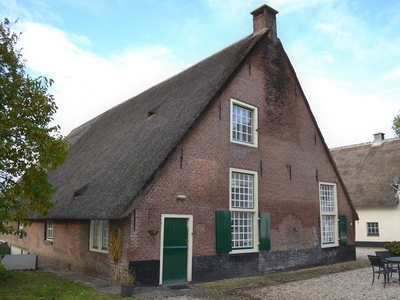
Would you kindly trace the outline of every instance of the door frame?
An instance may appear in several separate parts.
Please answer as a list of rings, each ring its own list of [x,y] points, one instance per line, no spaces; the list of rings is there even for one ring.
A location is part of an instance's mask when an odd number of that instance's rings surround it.
[[[163,279],[162,277],[163,273],[163,256],[164,234],[164,219],[167,218],[172,218],[187,219],[188,221],[188,246],[187,269],[187,281],[190,282],[192,281],[192,264],[193,242],[193,215],[175,214],[162,214],[161,217],[161,226],[160,249],[160,266],[159,281],[159,285],[162,285]]]

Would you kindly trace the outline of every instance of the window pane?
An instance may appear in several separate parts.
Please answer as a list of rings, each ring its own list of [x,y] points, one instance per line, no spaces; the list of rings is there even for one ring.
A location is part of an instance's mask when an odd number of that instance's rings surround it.
[[[104,249],[108,249],[108,221],[102,221],[102,248]]]
[[[370,235],[379,235],[379,229],[378,222],[368,222],[367,225],[367,234]]]
[[[323,215],[322,218],[322,243],[325,244],[334,243],[334,216],[329,216]]]
[[[253,143],[253,121],[252,110],[248,109],[235,105],[233,105],[232,114],[232,135],[233,139],[239,141],[249,143]]]
[[[254,175],[232,172],[231,193],[231,207],[236,208],[247,208],[251,209],[254,208]]]
[[[231,219],[232,249],[243,248],[248,248],[253,246],[253,213],[243,212],[232,212]]]
[[[53,220],[48,220],[47,223],[47,232],[46,230],[47,237],[45,238],[49,239],[53,239]]]
[[[92,239],[93,248],[98,248],[98,238],[99,226],[99,222],[98,220],[94,220],[93,223],[93,232],[92,230],[93,234]]]
[[[321,212],[334,212],[334,199],[333,186],[331,185],[322,185],[321,183],[320,188],[320,202]]]

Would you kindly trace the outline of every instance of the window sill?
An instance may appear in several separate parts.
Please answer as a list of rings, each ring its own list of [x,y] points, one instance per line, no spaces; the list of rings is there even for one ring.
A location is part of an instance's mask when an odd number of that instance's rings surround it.
[[[103,250],[99,249],[101,250],[94,248],[93,248],[88,249],[92,252],[100,253],[104,254],[108,254],[108,249]]]
[[[44,240],[43,242],[44,244],[53,245],[53,241],[48,240]]]
[[[258,145],[254,143],[248,143],[236,140],[231,139],[231,143],[245,146],[256,148],[258,148]]]
[[[245,249],[244,248],[240,249],[233,249],[228,253],[231,254],[237,254],[248,253],[252,253],[259,252],[259,251],[253,248],[249,248]]]
[[[327,248],[338,247],[339,245],[339,243],[331,243],[327,244],[322,244],[321,247],[322,249]]]

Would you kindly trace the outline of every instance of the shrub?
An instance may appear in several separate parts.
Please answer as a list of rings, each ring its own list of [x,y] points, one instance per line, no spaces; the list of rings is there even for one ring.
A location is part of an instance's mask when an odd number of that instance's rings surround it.
[[[384,247],[389,251],[391,256],[400,256],[400,241],[394,241],[392,242],[387,242]]]
[[[4,265],[0,264],[0,281],[4,281],[12,277],[12,272],[8,270],[6,270]]]

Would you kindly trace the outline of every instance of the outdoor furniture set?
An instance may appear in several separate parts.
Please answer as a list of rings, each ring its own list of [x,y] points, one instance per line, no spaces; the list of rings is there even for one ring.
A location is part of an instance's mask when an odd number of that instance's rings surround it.
[[[378,274],[378,280],[382,273],[384,277],[384,287],[386,286],[386,282],[389,282],[389,278],[391,278],[393,273],[398,273],[399,275],[398,281],[400,286],[400,275],[399,271],[400,267],[400,256],[390,256],[389,251],[375,251],[376,255],[368,255],[372,268],[373,274],[372,285],[374,282],[375,274]]]

